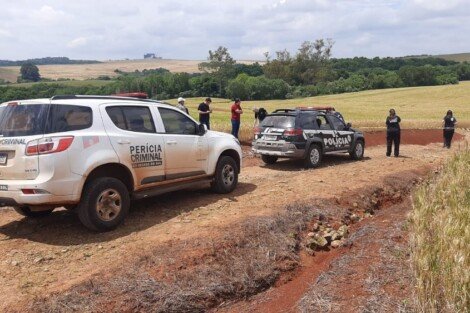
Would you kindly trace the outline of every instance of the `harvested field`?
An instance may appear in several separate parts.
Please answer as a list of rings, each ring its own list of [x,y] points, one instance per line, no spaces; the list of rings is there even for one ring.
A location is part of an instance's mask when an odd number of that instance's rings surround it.
[[[105,76],[114,77],[118,75],[115,70],[126,72],[134,72],[135,70],[154,69],[162,67],[172,72],[183,72],[194,73],[199,72],[198,64],[204,61],[199,60],[182,60],[160,59],[141,59],[139,60],[117,60],[105,61],[101,63],[91,64],[50,65],[39,65],[38,67],[42,77],[56,80],[60,78],[79,80],[84,80],[96,78],[100,76]],[[10,67],[0,67],[0,77],[8,81],[16,82],[16,78],[19,74],[20,66],[12,66]],[[241,63],[251,64],[255,61],[237,61]]]

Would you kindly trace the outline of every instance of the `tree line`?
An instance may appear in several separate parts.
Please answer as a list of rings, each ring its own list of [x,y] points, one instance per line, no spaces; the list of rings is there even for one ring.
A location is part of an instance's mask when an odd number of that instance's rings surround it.
[[[95,60],[72,60],[66,57],[45,57],[43,58],[38,58],[23,60],[11,61],[13,60],[0,60],[0,66],[20,66],[24,64],[29,63],[36,65],[40,65],[61,64],[59,65],[68,64],[87,64],[102,63]]]
[[[266,62],[262,65],[258,63],[250,64],[238,64],[231,56],[227,48],[223,47],[209,51],[208,60],[199,64],[200,73],[174,73],[162,68],[130,72],[115,71],[119,74],[117,78],[101,77],[112,82],[104,86],[71,86],[59,83],[36,84],[30,87],[0,87],[0,99],[4,100],[43,97],[49,97],[56,94],[93,94],[104,95],[122,92],[132,92],[137,91],[146,92],[151,98],[162,100],[179,97],[210,97],[238,98],[245,100],[283,99],[350,92],[373,89],[454,84],[464,80],[470,80],[470,63],[460,63],[432,57],[412,58],[366,58],[362,57],[339,59],[331,58],[334,41],[320,39],[312,42],[308,41],[302,43],[297,52],[293,54],[286,50],[276,52],[273,56],[265,54]]]

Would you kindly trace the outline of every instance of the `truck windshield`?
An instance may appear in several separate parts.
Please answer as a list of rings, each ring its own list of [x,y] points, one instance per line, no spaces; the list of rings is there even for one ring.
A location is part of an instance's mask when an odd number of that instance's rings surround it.
[[[293,128],[295,124],[295,116],[285,115],[270,115],[265,118],[262,122],[260,126],[263,127],[288,128]]]
[[[45,124],[48,105],[44,104],[16,105],[8,105],[0,107],[0,136],[5,137],[31,136],[34,135],[43,134]]]

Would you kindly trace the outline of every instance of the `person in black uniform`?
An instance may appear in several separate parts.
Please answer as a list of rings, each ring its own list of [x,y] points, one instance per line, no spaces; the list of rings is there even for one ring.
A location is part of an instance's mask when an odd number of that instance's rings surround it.
[[[454,133],[456,123],[457,125],[457,120],[453,116],[453,112],[450,110],[448,110],[446,115],[443,119],[442,126],[443,124],[444,149],[445,148],[449,148],[451,147],[451,143]]]
[[[399,156],[400,136],[400,131],[401,133],[400,126],[401,118],[396,115],[395,109],[389,109],[389,115],[386,119],[387,131],[387,151],[386,153],[387,157],[391,157],[392,147],[392,142],[394,145],[394,156],[397,157]]]
[[[210,97],[209,97],[205,99],[205,101],[200,104],[199,104],[198,108],[199,116],[199,120],[201,124],[205,124],[207,127],[207,129],[210,129],[210,115],[212,112],[212,108],[211,110],[210,105],[212,101]]]

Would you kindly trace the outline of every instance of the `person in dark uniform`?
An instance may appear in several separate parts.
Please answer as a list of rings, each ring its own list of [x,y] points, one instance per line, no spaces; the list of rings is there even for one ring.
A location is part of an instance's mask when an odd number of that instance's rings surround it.
[[[443,119],[442,126],[443,124],[443,126],[444,148],[448,148],[448,150],[451,146],[451,142],[454,134],[455,126],[457,124],[457,120],[453,116],[453,112],[450,110],[448,110],[446,115]]]
[[[386,119],[387,133],[387,151],[386,153],[387,157],[391,157],[392,147],[392,142],[394,145],[394,156],[397,157],[399,156],[400,136],[401,131],[400,126],[401,119],[396,113],[394,109],[390,109],[389,115]]]
[[[199,116],[199,120],[201,124],[205,124],[207,127],[207,129],[210,129],[210,115],[212,112],[212,108],[211,110],[210,105],[212,101],[210,97],[209,97],[205,99],[205,101],[200,104],[199,104],[198,108]]]

